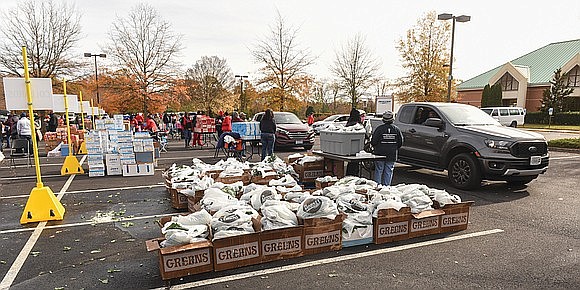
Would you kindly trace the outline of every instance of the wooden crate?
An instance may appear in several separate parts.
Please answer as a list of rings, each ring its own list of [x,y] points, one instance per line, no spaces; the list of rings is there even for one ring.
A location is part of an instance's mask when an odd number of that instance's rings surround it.
[[[172,188],[168,188],[168,190],[170,194],[171,204],[174,209],[187,209],[188,207],[188,203],[187,196],[183,194],[178,192],[177,190]]]
[[[213,271],[212,243],[209,241],[198,242],[185,245],[162,248],[160,246],[160,242],[164,240],[164,238],[156,238],[158,239],[147,240],[146,243],[147,251],[158,251],[160,273],[163,280],[165,280],[182,277],[195,274]]]
[[[304,230],[303,226],[299,226],[295,227],[292,227],[280,229],[269,230],[260,232],[262,262],[266,262],[291,258],[302,256],[304,254],[303,249],[303,240]]]
[[[469,212],[471,205],[475,202],[470,201],[454,204],[449,204],[439,208],[445,212],[441,217],[441,232],[448,232],[459,231],[467,229],[469,221]]]
[[[332,220],[324,218],[305,219],[300,221],[304,226],[304,235],[303,239],[304,251],[304,255],[308,255],[331,251],[337,251],[342,249],[342,223],[346,216],[345,214],[339,214]]]
[[[410,227],[409,238],[411,238],[429,235],[437,234],[441,232],[440,219],[445,212],[439,209],[429,210],[416,214],[412,214],[413,217],[410,222]]]
[[[397,241],[405,240],[409,238],[410,221],[412,217],[410,210],[407,206],[398,211],[394,209],[382,209],[378,211],[377,218],[373,218],[373,241],[375,244],[379,244]]]
[[[250,265],[258,264],[262,262],[260,242],[260,230],[261,226],[259,220],[253,219],[254,233],[213,240],[214,270],[217,271],[227,270]]]

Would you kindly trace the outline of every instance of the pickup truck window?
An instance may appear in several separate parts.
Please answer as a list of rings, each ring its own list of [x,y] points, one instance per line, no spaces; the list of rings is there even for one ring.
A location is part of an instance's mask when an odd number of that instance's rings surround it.
[[[413,114],[414,106],[408,106],[401,108],[401,109],[399,113],[399,120],[401,123],[405,123],[407,124],[412,123],[413,118]]]
[[[451,123],[457,126],[478,125],[500,125],[499,122],[494,119],[483,111],[476,107],[470,106],[440,106],[439,109]]]

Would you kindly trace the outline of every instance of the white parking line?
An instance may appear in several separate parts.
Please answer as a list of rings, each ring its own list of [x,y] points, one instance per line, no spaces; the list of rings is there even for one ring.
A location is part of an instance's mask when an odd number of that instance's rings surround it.
[[[36,179],[36,175],[32,175],[34,176],[26,176],[14,177],[4,178],[0,178],[0,180],[11,180],[28,179]],[[62,175],[41,175],[43,179],[44,178],[49,178],[58,177],[62,177]]]
[[[153,185],[134,186],[126,187],[106,188],[87,190],[70,191],[68,192],[69,194],[82,193],[97,192],[118,191],[126,190],[139,189],[147,188],[148,189],[158,187],[162,187],[166,185],[158,184]],[[4,199],[23,198],[30,196],[28,195],[16,195],[12,196],[4,196],[0,197],[0,200]]]
[[[577,156],[572,156],[556,157],[550,157],[550,161],[557,160],[572,159],[576,159],[580,158],[580,155],[575,155]]]
[[[268,269],[244,273],[222,277],[204,280],[172,286],[170,289],[188,289],[196,287],[204,286],[237,280],[254,277],[258,277],[275,273],[289,271],[316,266],[355,259],[378,255],[428,246],[449,242],[465,239],[500,233],[504,231],[500,229],[489,230],[461,235],[448,237],[435,240],[428,241],[388,248],[359,253],[336,257],[318,260]],[[154,290],[161,290],[167,288],[157,288]]]
[[[67,224],[56,225],[50,226],[45,226],[44,229],[50,229],[67,228],[72,227],[92,225],[112,223],[117,222],[132,221],[145,219],[165,217],[166,216],[171,216],[178,215],[181,213],[171,213],[167,214],[160,214],[147,216],[122,218],[114,220],[110,220],[94,222],[82,222]],[[6,230],[0,231],[0,235],[3,234],[26,232],[35,230],[35,228],[23,228],[19,229]],[[1,286],[0,289],[4,289]]]
[[[44,221],[38,224],[35,229],[33,233],[24,246],[6,274],[3,279],[0,283],[0,289],[7,289],[11,286],[22,267],[41,234],[45,227],[48,222]],[[71,175],[60,191],[56,197],[60,201],[76,175]],[[82,167],[82,164],[86,158],[86,154],[79,163]]]

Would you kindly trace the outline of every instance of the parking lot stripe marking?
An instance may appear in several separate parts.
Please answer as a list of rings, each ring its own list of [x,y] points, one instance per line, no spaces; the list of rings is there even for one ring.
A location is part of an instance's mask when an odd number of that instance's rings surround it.
[[[141,189],[146,188],[163,187],[166,185],[162,184],[156,184],[154,185],[148,185],[136,186],[124,187],[106,188],[87,190],[70,191],[67,193],[79,193],[92,192],[115,191],[122,190]]]
[[[30,176],[14,177],[4,178],[0,178],[0,180],[11,180],[28,179],[36,179],[36,178],[35,174],[34,176]],[[61,175],[43,175],[40,177],[44,178],[61,177],[63,176]]]
[[[167,214],[161,214],[146,216],[126,218],[115,220],[96,222],[82,222],[67,224],[56,225],[50,226],[45,226],[44,229],[51,229],[64,228],[80,226],[103,224],[117,222],[132,221],[153,218],[158,218],[168,216],[174,216],[180,213],[169,213]],[[5,234],[32,231],[36,228],[22,228],[18,229],[6,230],[0,231],[0,235]]]
[[[342,256],[295,264],[268,269],[244,273],[228,276],[210,279],[172,286],[170,289],[189,289],[195,287],[205,286],[220,283],[243,279],[253,277],[259,277],[265,275],[281,272],[294,270],[333,263],[383,254],[433,245],[460,240],[465,239],[500,233],[504,231],[500,229],[489,230],[484,231],[449,237],[433,240],[388,248],[353,254]],[[167,288],[155,288],[161,290]]]
[[[66,193],[73,194],[79,193],[100,192],[125,190],[140,189],[145,188],[149,189],[157,187],[162,187],[166,185],[161,185],[157,184],[155,185],[134,186],[128,187],[104,188],[98,189],[86,190],[70,191]],[[29,197],[29,195],[16,195],[12,196],[4,196],[0,197],[0,200],[4,199],[23,198]]]
[[[575,155],[577,156],[570,156],[556,157],[552,157],[551,156],[550,161],[556,160],[571,159],[575,159],[580,158],[580,155]]]
[[[11,286],[22,267],[45,227],[47,223],[46,221],[39,223],[34,230],[33,234],[30,237],[4,277],[0,283],[0,289],[7,289]],[[57,197],[60,201],[76,175],[71,175],[67,181],[61,189]],[[86,155],[81,159],[80,163],[81,167],[87,156]]]

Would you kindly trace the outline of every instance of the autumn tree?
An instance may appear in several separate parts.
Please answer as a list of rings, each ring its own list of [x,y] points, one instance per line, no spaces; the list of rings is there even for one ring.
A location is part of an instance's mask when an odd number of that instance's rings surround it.
[[[76,60],[72,50],[81,37],[80,14],[73,5],[69,5],[65,3],[57,4],[50,0],[40,1],[19,1],[16,8],[5,11],[1,14],[2,20],[0,30],[2,37],[0,44],[0,68],[1,72],[19,77],[23,76],[22,46],[26,46],[31,77],[50,78],[62,75],[72,75],[80,65]]]
[[[380,63],[367,46],[366,46],[364,37],[360,34],[356,34],[353,38],[348,40],[346,44],[340,50],[335,52],[336,56],[333,64],[330,69],[337,79],[342,90],[350,97],[352,108],[356,108],[360,96],[370,87],[375,83],[379,73]]]
[[[562,73],[561,68],[557,68],[554,72],[553,78],[550,80],[550,87],[545,89],[543,92],[542,106],[539,109],[543,112],[547,112],[549,108],[553,108],[555,114],[556,113],[561,112],[565,110],[564,102],[565,98],[573,92],[573,88],[570,88],[568,84],[568,76],[566,73]]]
[[[421,101],[446,101],[447,89],[448,68],[443,66],[449,62],[449,55],[447,48],[449,43],[450,29],[450,23],[437,20],[436,12],[432,11],[419,19],[414,27],[408,30],[405,39],[400,39],[397,46],[401,56],[402,66],[406,71],[406,75],[397,81],[398,91],[397,96],[402,102]],[[454,99],[455,93],[452,93],[452,99]]]
[[[142,104],[143,113],[148,113],[150,104],[164,103],[164,97],[172,90],[171,86],[177,75],[177,65],[175,61],[178,54],[182,48],[179,35],[173,32],[169,23],[163,19],[152,6],[145,4],[137,4],[128,14],[125,19],[118,17],[114,22],[109,34],[110,42],[107,46],[107,51],[112,57],[117,67],[127,78],[135,83],[134,87],[137,88],[137,98]]]
[[[225,59],[222,59],[216,56],[204,56],[194,64],[192,68],[188,69],[185,75],[186,83],[191,86],[188,89],[188,95],[191,96],[192,101],[207,112],[216,111],[220,109],[222,104],[230,99],[233,93],[234,83],[234,78],[230,68]]]
[[[298,46],[298,29],[294,28],[286,23],[279,12],[275,24],[270,29],[269,33],[263,39],[259,40],[251,52],[255,62],[263,66],[260,70],[262,76],[258,84],[263,84],[276,89],[274,94],[275,102],[280,110],[284,110],[287,108],[289,95],[296,90],[293,86],[297,84],[294,80],[306,74],[306,68],[314,62],[314,58],[310,54],[309,50]]]

